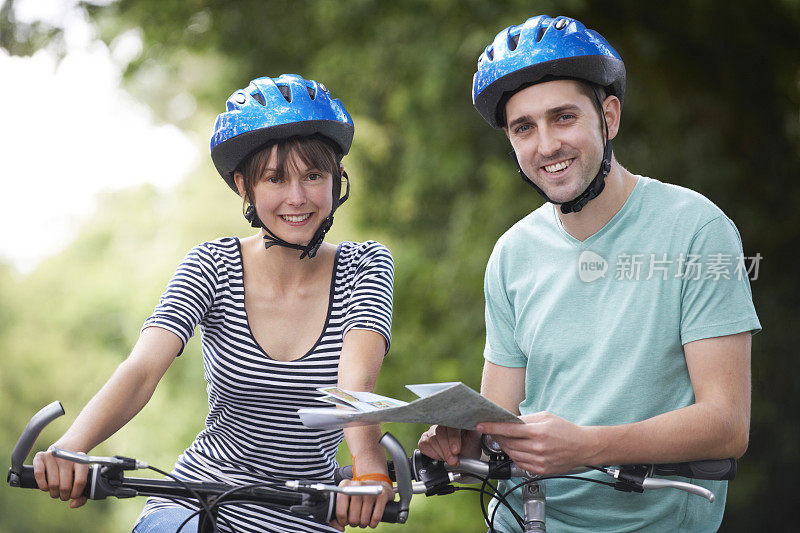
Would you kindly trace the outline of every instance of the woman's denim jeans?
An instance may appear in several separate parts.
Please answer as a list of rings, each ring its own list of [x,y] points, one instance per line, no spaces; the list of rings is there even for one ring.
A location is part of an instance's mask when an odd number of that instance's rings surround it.
[[[171,507],[162,509],[152,512],[140,520],[134,527],[132,533],[176,533],[181,525],[194,511],[183,508]],[[183,533],[197,533],[199,519],[196,514],[180,531]]]

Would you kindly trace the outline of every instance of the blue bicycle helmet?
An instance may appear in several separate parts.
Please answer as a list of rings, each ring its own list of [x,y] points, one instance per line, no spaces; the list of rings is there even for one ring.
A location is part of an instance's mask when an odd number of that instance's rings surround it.
[[[219,173],[231,189],[238,194],[233,173],[246,157],[269,142],[300,136],[320,135],[333,144],[339,159],[348,153],[353,140],[354,130],[353,120],[341,102],[333,98],[324,84],[293,74],[284,74],[275,78],[263,77],[252,80],[248,87],[235,92],[227,99],[226,110],[217,117],[210,142],[211,157]],[[318,229],[309,244],[304,246],[285,242],[273,234],[259,219],[251,202],[244,217],[255,227],[264,228],[266,248],[276,245],[302,250],[301,258],[314,256],[333,221],[333,214],[337,207],[346,200],[349,194],[349,181],[344,173],[348,191],[340,199],[341,185],[336,179],[334,183],[332,211]]]
[[[587,82],[594,87],[603,87],[607,94],[613,95],[623,102],[626,76],[624,64],[620,56],[601,35],[576,20],[564,16],[553,18],[543,14],[529,19],[521,25],[509,27],[501,31],[479,57],[472,90],[473,105],[492,127],[499,128],[504,124],[504,110],[500,108],[511,94],[522,88],[536,83],[553,79],[575,79]],[[606,131],[603,158],[598,173],[586,189],[574,199],[560,204],[562,213],[578,212],[592,199],[601,193],[605,184],[605,178],[611,168],[612,150],[604,115],[600,113]],[[525,175],[517,161],[519,172],[523,180],[530,185],[547,201],[553,202],[536,184]],[[595,89],[596,102],[602,104],[601,94]]]
[[[545,14],[528,19],[520,26],[511,26],[499,32],[493,41],[480,56],[473,82],[473,104],[489,124],[496,128],[501,127],[497,107],[504,94],[547,77],[579,79],[604,87],[608,94],[612,94],[623,101],[626,75],[624,64],[620,56],[603,37],[593,30],[588,29],[579,21],[566,17],[551,18]]]
[[[252,80],[249,86],[233,93],[227,101],[226,111],[217,117],[210,143],[211,157],[219,173],[234,192],[238,193],[232,174],[237,167],[249,154],[270,141],[296,136],[321,135],[335,143],[341,157],[347,154],[351,146],[354,133],[353,121],[341,101],[332,97],[328,89],[321,83],[293,74],[284,74],[275,78],[263,77]]]

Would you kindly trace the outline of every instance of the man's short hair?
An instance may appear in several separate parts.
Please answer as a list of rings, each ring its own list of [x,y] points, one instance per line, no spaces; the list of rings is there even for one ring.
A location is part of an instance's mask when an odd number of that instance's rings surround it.
[[[602,115],[603,111],[602,107],[602,103],[607,96],[607,92],[604,87],[581,79],[549,76],[533,82],[526,83],[514,90],[505,92],[498,103],[497,112],[498,124],[505,128],[506,126],[506,104],[511,97],[522,90],[536,84],[563,79],[571,80],[576,82],[580,92],[590,99],[599,115],[601,128],[603,124]]]

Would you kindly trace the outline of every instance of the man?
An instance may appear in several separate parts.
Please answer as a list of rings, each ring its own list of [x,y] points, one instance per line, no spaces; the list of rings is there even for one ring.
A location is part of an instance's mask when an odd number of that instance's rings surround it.
[[[523,178],[548,201],[516,224],[499,239],[488,263],[485,280],[487,334],[481,394],[520,416],[524,424],[481,423],[475,432],[434,426],[420,438],[420,451],[456,465],[458,454],[477,456],[479,433],[491,433],[513,461],[535,474],[559,474],[581,465],[672,462],[741,456],[747,448],[750,411],[750,335],[761,329],[753,305],[739,235],[733,223],[712,203],[697,193],[629,172],[614,159],[610,143],[619,131],[626,72],[620,56],[599,34],[566,17],[539,16],[501,31],[480,57],[473,84],[473,104],[493,127],[502,127],[511,144]],[[725,482],[697,482],[716,492],[715,504],[679,491],[654,491],[639,495],[625,494],[600,485],[570,480],[547,480],[547,531],[715,531],[721,522],[727,486]],[[499,509],[497,531],[519,531],[519,527],[506,509]],[[510,503],[522,514],[520,490],[511,494]]]

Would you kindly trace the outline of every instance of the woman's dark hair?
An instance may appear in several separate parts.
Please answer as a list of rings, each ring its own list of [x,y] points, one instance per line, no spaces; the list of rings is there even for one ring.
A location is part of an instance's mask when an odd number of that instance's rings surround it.
[[[244,186],[246,193],[245,202],[249,204],[249,199],[253,197],[253,186],[265,173],[273,145],[277,147],[277,176],[282,179],[288,170],[292,154],[296,154],[304,164],[311,168],[330,173],[333,180],[333,200],[334,204],[338,201],[341,188],[340,162],[342,157],[331,142],[319,135],[292,137],[269,143],[261,147],[246,157],[235,170],[242,173],[244,180]]]

